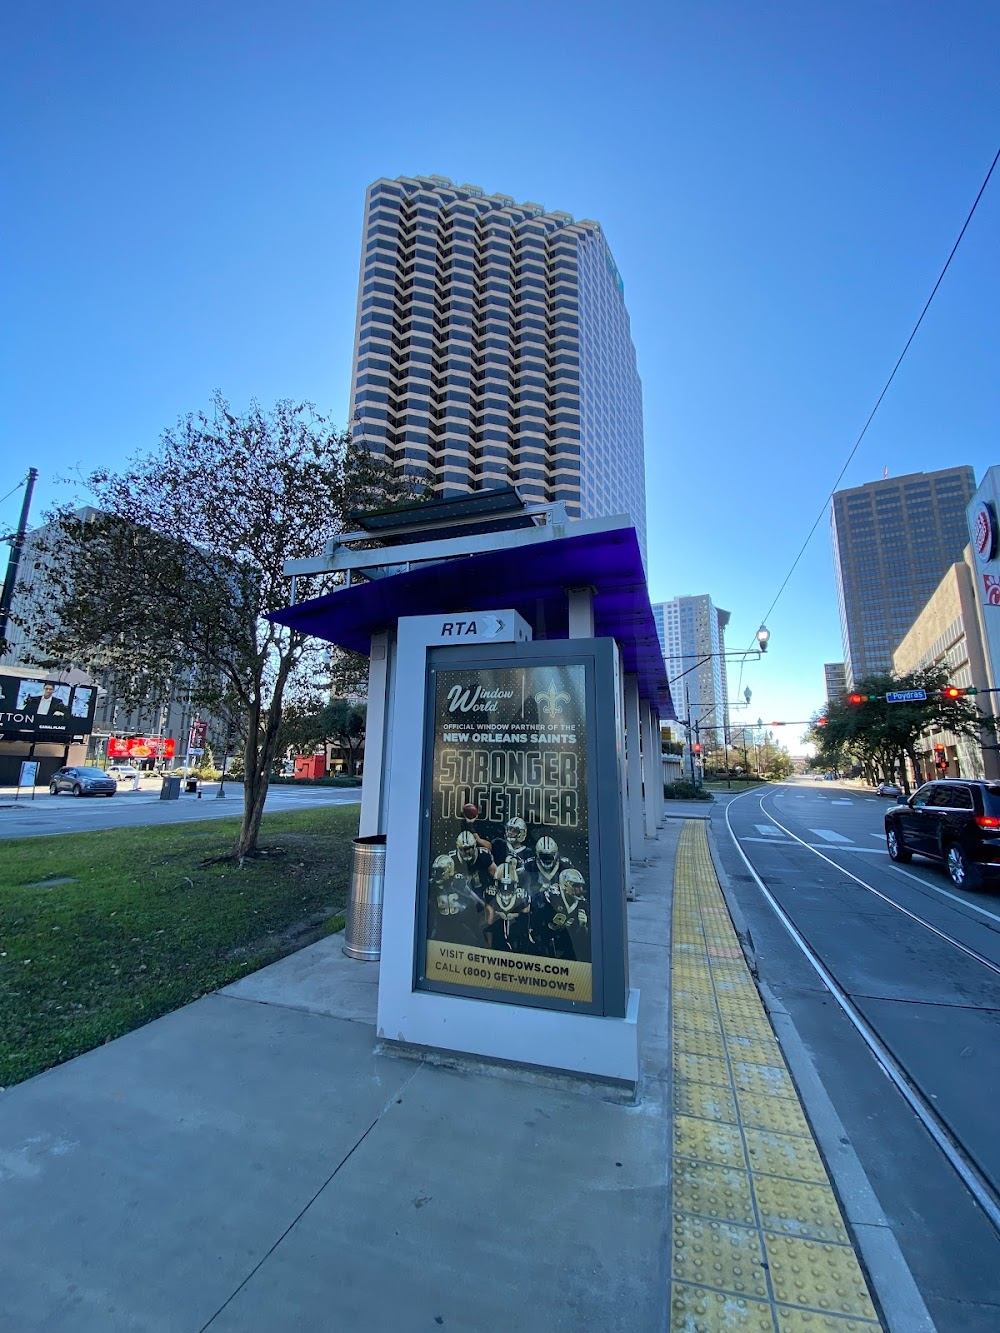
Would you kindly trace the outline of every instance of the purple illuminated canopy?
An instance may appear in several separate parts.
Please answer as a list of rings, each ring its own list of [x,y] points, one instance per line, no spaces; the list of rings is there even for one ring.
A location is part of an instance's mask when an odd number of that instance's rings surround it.
[[[557,639],[568,637],[568,588],[593,587],[594,636],[615,638],[621,647],[625,672],[637,675],[641,697],[650,701],[663,721],[675,717],[635,532],[630,526],[611,531],[570,536],[419,565],[405,572],[354,585],[270,614],[271,620],[368,656],[372,634],[393,626],[403,616],[481,611],[512,607],[531,625],[536,638]]]

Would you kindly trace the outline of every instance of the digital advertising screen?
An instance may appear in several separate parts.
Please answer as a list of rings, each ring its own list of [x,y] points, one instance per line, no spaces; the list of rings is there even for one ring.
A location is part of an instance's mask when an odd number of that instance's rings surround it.
[[[479,998],[562,1007],[589,1005],[594,997],[588,771],[587,665],[545,662],[480,667],[441,667],[431,673],[425,749],[425,809],[430,808],[423,839],[420,896],[422,958],[418,958],[418,985],[460,989]]]
[[[92,730],[97,691],[93,686],[67,683],[38,676],[0,675],[0,733],[7,739],[22,739],[39,742],[48,740],[62,742],[72,737],[88,735]]]

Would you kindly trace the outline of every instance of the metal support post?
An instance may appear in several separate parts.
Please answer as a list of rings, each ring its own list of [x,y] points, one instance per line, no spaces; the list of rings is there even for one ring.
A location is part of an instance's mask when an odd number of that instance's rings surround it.
[[[631,858],[640,861],[645,859],[642,853],[645,835],[642,794],[641,735],[638,678],[633,673],[625,676],[625,726],[626,764],[628,795],[628,813],[630,836]]]

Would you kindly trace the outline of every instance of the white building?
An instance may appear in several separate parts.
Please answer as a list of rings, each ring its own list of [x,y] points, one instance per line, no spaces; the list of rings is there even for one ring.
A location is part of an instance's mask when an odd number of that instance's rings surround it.
[[[599,224],[467,185],[457,186],[444,176],[381,178],[367,189],[358,302],[351,407],[355,434],[404,474],[426,483],[437,496],[452,497],[502,485],[514,485],[528,502],[564,502],[570,519],[629,514],[645,555],[646,523],[641,388],[621,277]]]

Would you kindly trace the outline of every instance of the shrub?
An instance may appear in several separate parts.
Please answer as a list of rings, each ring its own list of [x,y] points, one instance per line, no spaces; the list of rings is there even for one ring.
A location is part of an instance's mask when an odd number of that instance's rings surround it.
[[[678,781],[664,784],[664,798],[675,800],[695,800],[710,801],[714,799],[711,793],[700,787],[688,781]]]

